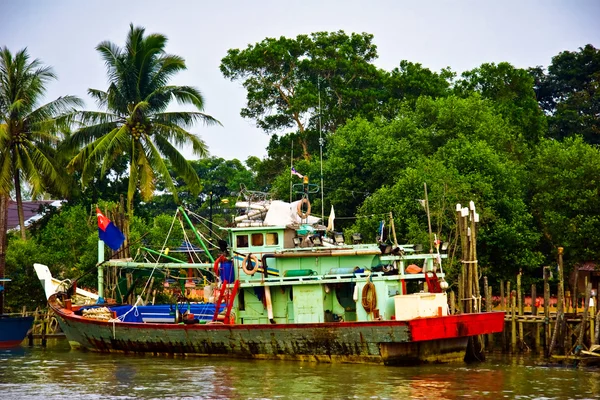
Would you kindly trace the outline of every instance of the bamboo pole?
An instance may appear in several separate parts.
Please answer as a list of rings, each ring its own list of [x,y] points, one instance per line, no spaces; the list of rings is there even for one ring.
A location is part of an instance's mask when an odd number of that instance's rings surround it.
[[[488,297],[488,288],[489,288],[488,284],[488,280],[487,276],[485,276],[483,277],[484,285],[484,290],[485,302],[486,310],[487,312],[491,311],[490,307],[488,306],[490,305],[492,300],[491,297]]]
[[[518,313],[519,317],[523,317],[523,298],[521,289],[522,289],[521,285],[522,273],[520,270],[517,276],[517,293],[518,309]],[[521,343],[524,343],[524,330],[523,323],[521,318],[519,318],[519,322],[518,326],[519,332],[519,339]]]
[[[563,331],[564,313],[564,309],[565,305],[564,301],[564,297],[563,262],[562,258],[563,252],[563,248],[559,246],[558,251],[559,275],[559,279],[557,299],[557,315],[555,325],[549,350],[550,357],[552,354],[558,338],[558,333],[560,329],[561,333]]]
[[[598,313],[596,315],[596,334],[594,335],[596,338],[595,343],[596,341],[596,344],[600,343],[600,311],[598,311]]]
[[[549,276],[549,267],[545,266],[543,269],[544,289],[544,349],[546,356],[549,356],[548,349],[549,351],[550,337],[550,320],[549,315],[550,312],[549,307],[550,299]]]
[[[464,295],[464,291],[463,274],[459,272],[458,279],[458,301],[457,303],[458,311],[460,314],[464,313],[465,308],[464,307],[463,300],[465,296]],[[464,264],[462,264],[462,269],[464,269]]]
[[[564,282],[563,259],[563,247],[558,247],[558,253],[559,275],[559,291],[558,296],[560,301],[559,305],[559,309],[562,305],[561,311],[564,312],[564,299],[565,295],[564,288]]]
[[[502,311],[506,311],[505,297],[504,290],[504,280],[500,280],[500,308]]]
[[[486,309],[489,313],[493,311],[493,306],[492,299],[493,297],[492,292],[492,288],[491,286],[487,287],[487,276],[485,281],[486,287],[486,299],[489,299],[489,301],[486,301]],[[493,338],[493,334],[488,334],[488,344],[489,348],[493,349],[493,345],[494,341]]]
[[[574,279],[575,279],[573,287],[573,294],[574,314],[576,318],[578,311],[578,273],[579,275],[578,267],[575,267],[575,272]],[[587,281],[585,287],[586,286],[587,288]],[[586,279],[587,280],[587,276]]]
[[[532,316],[536,317],[538,313],[537,304],[537,289],[535,284],[531,284],[531,312]],[[537,322],[534,327],[534,342],[535,350],[539,352],[540,346],[540,327]]]
[[[586,284],[585,298],[584,309],[582,319],[580,330],[576,344],[577,347],[580,348],[582,347],[585,335],[587,331],[587,326],[589,307],[589,301],[591,294],[591,287],[592,287],[591,283]]]
[[[517,342],[516,321],[516,294],[514,290],[511,292],[511,346],[511,350],[513,353],[516,349]]]
[[[596,339],[595,331],[596,331],[595,325],[596,325],[594,316],[595,316],[597,308],[597,299],[592,295],[590,301],[594,303],[593,304],[590,308],[590,316],[591,314],[590,323],[590,336],[591,344],[593,345],[598,343]]]
[[[481,296],[479,284],[479,273],[477,255],[476,242],[477,234],[476,225],[479,221],[479,216],[476,211],[474,202],[472,200],[470,204],[471,236],[470,234],[471,242],[470,261],[472,266],[473,280],[473,290],[476,297],[479,301]],[[479,303],[479,310],[481,310],[481,306]]]

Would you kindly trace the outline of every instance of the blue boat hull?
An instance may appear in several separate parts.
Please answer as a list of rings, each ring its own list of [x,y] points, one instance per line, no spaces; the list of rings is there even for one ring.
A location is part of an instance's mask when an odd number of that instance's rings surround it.
[[[0,348],[9,348],[18,346],[23,341],[32,325],[34,318],[32,317],[16,317],[0,316]]]

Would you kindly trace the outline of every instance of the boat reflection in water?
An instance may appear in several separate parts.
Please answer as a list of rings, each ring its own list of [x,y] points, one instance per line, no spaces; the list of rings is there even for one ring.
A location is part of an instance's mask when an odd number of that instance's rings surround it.
[[[0,351],[0,386],[3,399],[27,399],[152,398],[193,398],[230,399],[234,398],[295,399],[369,398],[374,399],[450,399],[469,398],[486,399],[513,398],[528,399],[551,398],[600,398],[600,371],[565,368],[549,368],[536,359],[516,359],[491,355],[486,362],[477,364],[455,363],[406,367],[389,367],[366,365],[303,363],[292,363],[279,361],[231,360],[212,358],[197,358],[128,356],[72,351],[65,340],[51,339],[47,348],[36,347]]]

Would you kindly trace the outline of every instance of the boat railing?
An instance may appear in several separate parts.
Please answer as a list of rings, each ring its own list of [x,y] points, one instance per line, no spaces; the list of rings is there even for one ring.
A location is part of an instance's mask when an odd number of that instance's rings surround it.
[[[316,275],[288,277],[282,276],[257,279],[251,279],[249,276],[245,279],[240,277],[240,287],[278,286],[305,285],[309,285],[333,283],[354,283],[367,280],[378,281],[399,281],[404,279],[417,280],[421,280],[425,281],[425,273],[405,275],[387,275],[382,272],[370,272],[357,274],[332,274]],[[439,273],[437,278],[443,278],[446,274]]]

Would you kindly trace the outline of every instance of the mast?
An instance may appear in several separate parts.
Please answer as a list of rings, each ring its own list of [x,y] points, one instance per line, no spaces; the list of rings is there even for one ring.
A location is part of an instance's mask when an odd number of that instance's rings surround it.
[[[321,113],[321,107],[320,84],[320,77],[318,77],[318,98],[319,116],[318,120],[319,122],[319,134],[320,156],[320,168],[321,190],[321,206],[322,210],[321,215],[324,220],[324,197],[323,164],[323,145],[324,141],[322,137]]]

